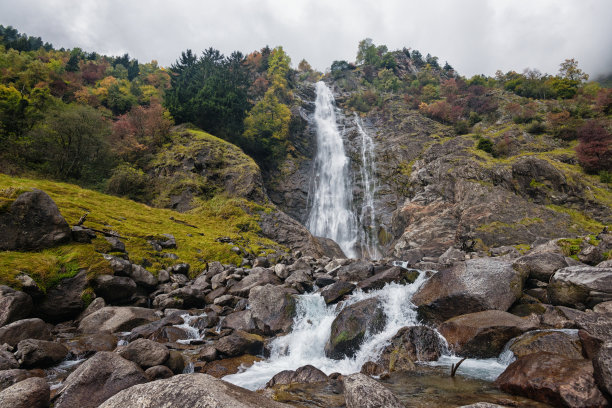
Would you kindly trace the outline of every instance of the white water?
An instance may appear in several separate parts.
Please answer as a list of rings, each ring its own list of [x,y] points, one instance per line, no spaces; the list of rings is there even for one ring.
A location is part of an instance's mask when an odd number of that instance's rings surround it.
[[[307,223],[307,227],[313,235],[330,238],[337,242],[347,257],[357,257],[355,248],[359,235],[359,230],[357,220],[352,210],[352,188],[349,175],[349,161],[345,153],[342,137],[337,125],[335,101],[331,90],[322,82],[317,82],[316,87],[316,96],[314,118],[317,136],[317,152],[314,164],[315,173],[312,200],[312,205]]]
[[[360,347],[354,357],[340,360],[326,358],[324,349],[330,335],[332,322],[341,310],[335,305],[326,306],[322,297],[317,294],[308,294],[299,296],[294,320],[293,331],[287,335],[271,341],[271,357],[264,361],[258,362],[242,372],[224,377],[223,379],[243,387],[254,390],[262,387],[277,373],[284,370],[294,370],[309,363],[327,374],[337,372],[348,374],[360,371],[361,366],[367,361],[376,360],[388,342],[402,327],[418,324],[416,309],[409,299],[426,280],[425,273],[421,273],[418,279],[412,285],[388,284],[382,289],[366,293],[360,291],[352,295],[344,302],[343,307],[365,299],[377,298],[382,302],[387,321],[384,329],[375,335],[366,334],[366,340]]]
[[[374,208],[374,195],[376,187],[374,151],[374,142],[370,135],[365,131],[360,117],[356,113],[354,116],[358,131],[361,138],[361,161],[360,172],[363,188],[363,202],[359,217],[360,227],[360,240],[362,257],[372,259],[380,259],[382,255],[380,251],[379,247]]]

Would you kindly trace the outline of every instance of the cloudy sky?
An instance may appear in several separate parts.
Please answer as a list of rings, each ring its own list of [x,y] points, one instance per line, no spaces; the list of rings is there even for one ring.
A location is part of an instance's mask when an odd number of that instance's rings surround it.
[[[522,71],[525,67],[536,68],[547,73],[556,73],[560,62],[567,58],[576,58],[586,72],[594,75],[612,72],[612,0],[606,0],[261,0],[25,0],[0,0],[0,24],[13,26],[21,32],[41,37],[58,47],[76,47],[111,55],[127,53],[143,62],[155,59],[163,66],[169,66],[187,47],[199,52],[211,46],[227,54],[234,50],[249,52],[267,45],[282,45],[292,58],[294,67],[303,57],[319,70],[327,69],[333,60],[354,61],[358,42],[367,37],[392,49],[407,47],[438,56],[441,62],[447,61],[465,76],[480,73],[491,75],[498,69]]]

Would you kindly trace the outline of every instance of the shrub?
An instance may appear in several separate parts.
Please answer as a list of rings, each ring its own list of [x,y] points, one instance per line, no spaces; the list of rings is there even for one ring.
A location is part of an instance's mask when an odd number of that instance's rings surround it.
[[[493,144],[491,140],[486,138],[480,138],[477,145],[477,149],[482,150],[488,153],[492,153],[493,151]]]
[[[118,196],[125,196],[136,201],[145,201],[147,197],[147,188],[150,182],[149,179],[142,170],[134,168],[127,164],[123,164],[114,169],[111,177],[108,182],[107,188],[107,192]]]
[[[612,172],[604,170],[603,170],[599,172],[599,174],[600,182],[609,184],[612,183]]]
[[[588,172],[596,172],[600,170],[607,171],[612,168],[612,135],[598,122],[594,120],[588,120],[583,126],[578,129],[578,137],[580,141],[576,149],[578,159],[582,167]]]
[[[460,120],[454,125],[455,130],[458,135],[463,135],[469,133],[470,129],[470,125],[468,121],[464,120]]]
[[[546,127],[545,126],[542,122],[535,120],[526,129],[528,133],[535,134],[541,134],[545,132],[546,131]]]

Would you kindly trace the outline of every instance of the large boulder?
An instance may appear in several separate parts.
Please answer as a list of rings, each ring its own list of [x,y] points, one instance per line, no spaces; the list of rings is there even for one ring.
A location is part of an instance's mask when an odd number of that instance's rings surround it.
[[[85,317],[79,324],[79,330],[84,333],[107,332],[113,333],[117,332],[128,331],[138,326],[152,322],[160,319],[157,315],[154,310],[150,309],[135,307],[117,307],[107,306]]]
[[[583,359],[583,352],[581,342],[579,337],[577,331],[541,330],[527,332],[516,338],[512,342],[509,346],[509,350],[517,357],[521,357],[525,355],[537,352],[548,352],[562,355],[568,358],[579,359]]]
[[[418,361],[434,361],[438,359],[443,352],[445,347],[437,333],[432,329],[425,326],[402,327],[391,340],[389,345],[385,347],[379,359],[380,364],[389,372],[396,371],[404,371],[414,368],[414,363]]]
[[[269,284],[275,285],[279,285],[282,283],[275,273],[267,269],[259,268],[254,268],[250,273],[239,282],[232,286],[229,290],[229,295],[244,297],[248,297],[252,288]]]
[[[269,399],[259,394],[218,379],[206,374],[181,374],[168,379],[159,380],[145,384],[137,385],[121,392],[104,402],[99,408],[145,407],[150,408],[182,407],[199,408],[257,408],[261,407],[278,408],[289,407],[288,405],[282,404]]]
[[[393,393],[375,380],[361,373],[358,373],[343,377],[344,393],[347,408],[404,408],[404,406]]]
[[[593,358],[594,377],[601,390],[607,393],[608,397],[612,397],[612,341],[609,341],[601,346],[594,359]]]
[[[46,367],[57,364],[66,358],[69,352],[69,350],[63,345],[59,343],[43,340],[31,339],[27,339],[19,342],[17,346],[16,358],[20,361],[22,367],[28,368],[35,367]]]
[[[47,324],[42,320],[38,318],[33,318],[31,319],[22,319],[0,328],[0,344],[8,344],[11,346],[16,346],[21,340],[28,339],[32,339],[51,340],[50,330]]]
[[[143,368],[149,368],[155,366],[164,364],[169,356],[169,351],[167,347],[157,342],[146,339],[138,339],[128,344],[126,348],[122,349],[119,353],[123,358],[134,362]]]
[[[15,290],[5,285],[0,285],[0,327],[18,320],[23,319],[28,317],[32,310],[33,306],[32,298],[27,294],[23,292]]]
[[[45,375],[44,370],[36,370],[14,369],[7,369],[3,370],[0,370],[0,391],[1,391],[11,386],[28,378],[35,377],[44,377]]]
[[[20,194],[10,206],[7,211],[0,212],[0,250],[33,250],[51,247],[70,240],[71,236],[71,230],[64,218],[62,217],[56,204],[45,192],[37,189]]]
[[[115,353],[109,352],[99,352],[82,364],[67,377],[53,408],[95,408],[110,397],[122,390],[147,381],[144,371],[135,363],[127,360]]]
[[[150,272],[143,267],[134,263],[127,272],[127,276],[131,278],[136,284],[147,289],[154,289],[159,283],[157,278]]]
[[[527,331],[536,329],[540,320],[529,318],[523,318],[498,310],[490,310],[457,316],[441,323],[440,332],[446,339],[450,348],[458,354],[466,357],[485,358],[496,357],[502,350],[505,344],[511,339]]]
[[[244,310],[229,314],[223,320],[221,324],[221,328],[228,328],[234,330],[240,330],[244,331],[258,334],[262,334],[261,331],[256,324],[253,318],[253,310]]]
[[[539,253],[534,253],[525,255],[515,260],[512,266],[519,271],[527,275],[528,278],[532,279],[536,279],[543,282],[548,282],[551,276],[558,270],[569,266],[565,258],[562,254],[549,252],[543,252]]]
[[[294,297],[295,291],[287,288],[282,288],[269,284],[268,285],[255,287],[249,292],[249,303],[253,318],[256,324],[264,334],[270,335],[289,332],[291,328],[296,309],[296,302]]]
[[[348,306],[343,309],[334,320],[332,324],[330,337],[324,351],[328,357],[335,359],[341,359],[347,356],[353,356],[363,341],[366,333],[375,334],[379,332],[384,328],[386,321],[386,317],[381,302],[375,298],[363,300]]]
[[[419,314],[425,318],[439,322],[461,314],[477,312],[487,310],[498,310],[505,311],[521,296],[526,274],[515,270],[509,262],[500,259],[484,258],[478,258],[454,264],[451,268],[439,272],[432,276],[417,292],[412,298],[412,302],[418,307]]]
[[[83,291],[88,287],[87,272],[83,270],[73,277],[61,280],[57,285],[47,291],[44,298],[36,308],[36,313],[46,321],[54,322],[55,323],[72,319],[76,317],[82,312],[85,307],[85,303],[82,298]]]
[[[32,377],[19,382],[0,392],[0,406],[9,408],[45,408],[49,406],[50,398],[50,388],[45,379],[37,377]]]
[[[590,361],[586,360],[569,359],[561,355],[542,352],[526,355],[516,360],[496,379],[495,383],[502,391],[516,395],[520,395],[555,406],[576,407],[607,407],[607,402],[597,386],[593,377],[593,367]]]
[[[586,307],[591,308],[599,303],[612,300],[612,268],[601,268],[589,266],[571,266],[557,271],[551,278],[547,289],[549,298],[552,304],[572,307],[582,309]]]
[[[311,365],[307,365],[294,370],[285,370],[278,373],[266,384],[266,387],[272,387],[280,385],[288,385],[294,383],[301,383],[299,384],[322,382],[328,381],[328,376],[322,371]]]

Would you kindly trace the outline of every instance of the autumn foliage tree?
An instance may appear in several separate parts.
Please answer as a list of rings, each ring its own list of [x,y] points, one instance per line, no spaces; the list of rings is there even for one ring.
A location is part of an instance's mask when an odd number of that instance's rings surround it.
[[[612,171],[612,135],[602,124],[595,120],[591,120],[586,122],[583,126],[578,129],[578,133],[579,143],[576,147],[577,156],[581,165],[587,172]]]

